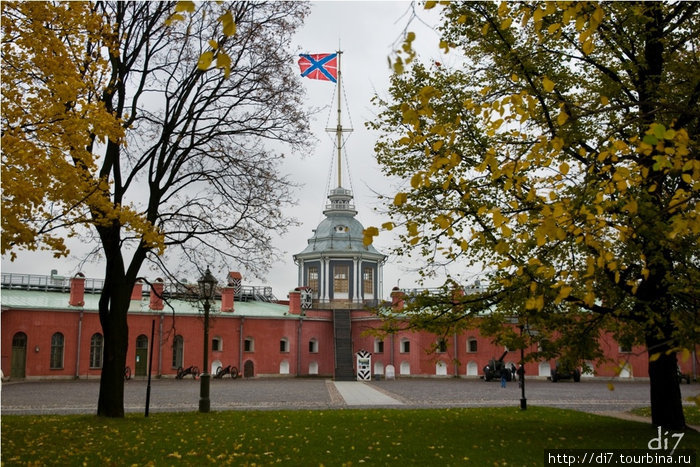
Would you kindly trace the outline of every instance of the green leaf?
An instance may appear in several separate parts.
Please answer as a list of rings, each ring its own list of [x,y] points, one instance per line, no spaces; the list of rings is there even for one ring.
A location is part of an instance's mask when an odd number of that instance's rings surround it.
[[[645,135],[642,141],[647,144],[653,146],[655,146],[658,142],[658,138],[652,135],[648,134],[646,135]]]
[[[660,124],[654,124],[652,125],[653,129],[653,135],[659,140],[664,138],[666,131],[666,129],[664,125]]]

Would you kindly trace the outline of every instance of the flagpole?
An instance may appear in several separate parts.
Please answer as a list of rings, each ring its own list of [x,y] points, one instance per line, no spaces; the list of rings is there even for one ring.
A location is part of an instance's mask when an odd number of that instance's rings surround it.
[[[342,50],[337,52],[338,59],[337,76],[338,74],[337,85],[338,93],[337,99],[338,103],[337,114],[338,117],[336,131],[337,144],[338,180],[338,187],[342,187],[341,162],[341,152],[342,136],[343,128],[342,130],[341,109],[341,58]]]

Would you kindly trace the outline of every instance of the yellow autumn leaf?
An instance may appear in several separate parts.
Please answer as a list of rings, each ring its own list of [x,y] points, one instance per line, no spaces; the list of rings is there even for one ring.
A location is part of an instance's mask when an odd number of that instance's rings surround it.
[[[564,111],[562,110],[559,114],[557,118],[557,122],[560,126],[564,124],[568,119],[569,118],[568,114]]]
[[[398,192],[395,196],[393,203],[394,205],[399,207],[406,203],[407,199],[407,194],[403,192]]]
[[[687,362],[690,357],[691,354],[689,350],[690,349],[684,348],[681,351],[681,353],[680,358],[682,362]]]
[[[224,35],[228,37],[235,35],[236,31],[236,24],[233,19],[232,12],[228,11],[218,18],[221,23],[222,23]]]
[[[370,245],[373,241],[373,237],[378,235],[379,233],[377,228],[375,227],[367,227],[363,232],[363,244],[366,246]]]
[[[223,52],[219,52],[217,55],[217,67],[224,70],[225,79],[229,77],[231,69],[231,59],[229,55]]]
[[[178,12],[193,12],[195,9],[195,5],[193,1],[178,1],[176,4],[175,11]]]
[[[608,382],[607,385],[608,390],[613,391],[615,390],[615,387],[612,382]]]
[[[558,30],[562,26],[558,23],[553,23],[555,24],[550,25],[547,30],[548,34],[552,34]]]
[[[542,81],[543,86],[545,90],[545,91],[550,92],[554,89],[555,83],[548,78],[546,77],[544,77]]]
[[[212,51],[208,51],[203,53],[202,53],[199,58],[197,66],[198,69],[204,71],[208,69],[209,69],[214,57],[214,53]]]

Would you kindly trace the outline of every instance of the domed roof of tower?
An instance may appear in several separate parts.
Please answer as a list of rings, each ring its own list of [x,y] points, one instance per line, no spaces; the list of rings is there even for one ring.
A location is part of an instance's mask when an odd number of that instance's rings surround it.
[[[378,252],[372,245],[366,246],[363,242],[363,235],[364,227],[355,217],[357,213],[352,202],[353,198],[351,190],[340,187],[332,189],[328,197],[329,203],[323,213],[326,217],[314,231],[313,235],[308,241],[307,247],[300,253],[294,256],[302,259],[322,254],[333,255],[345,253],[359,253],[366,258],[382,259],[386,256]]]

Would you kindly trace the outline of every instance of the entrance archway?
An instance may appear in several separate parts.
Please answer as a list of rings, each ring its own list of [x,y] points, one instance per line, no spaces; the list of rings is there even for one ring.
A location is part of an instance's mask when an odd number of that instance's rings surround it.
[[[26,360],[27,338],[26,334],[22,332],[18,332],[13,336],[12,345],[11,367],[10,378],[25,378],[26,374]]]

